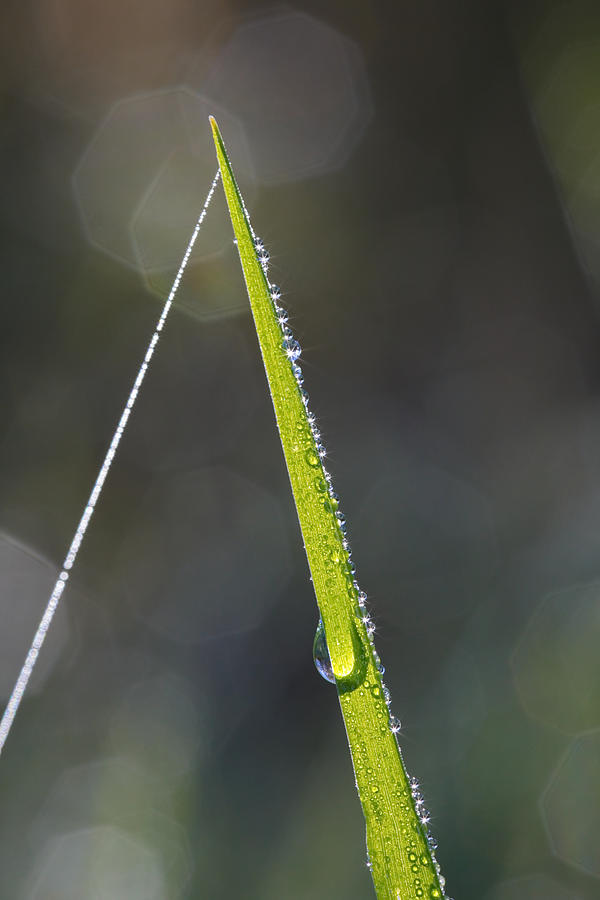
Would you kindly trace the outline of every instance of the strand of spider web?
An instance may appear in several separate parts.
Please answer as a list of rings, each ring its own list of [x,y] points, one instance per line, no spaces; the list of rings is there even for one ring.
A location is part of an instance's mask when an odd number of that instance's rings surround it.
[[[0,723],[0,754],[4,746],[52,620],[96,506],[146,373],[185,270],[220,177],[220,170],[217,170],[170,291],[158,321],[106,454],[76,530],[60,573],[49,598],[46,608],[8,702]]]

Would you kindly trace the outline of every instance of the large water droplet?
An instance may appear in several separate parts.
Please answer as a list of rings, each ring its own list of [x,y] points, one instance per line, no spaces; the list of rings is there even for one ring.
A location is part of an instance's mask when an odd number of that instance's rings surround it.
[[[313,656],[315,665],[317,670],[324,679],[331,683],[335,683],[335,679],[326,640],[324,627],[322,620],[319,620],[315,635],[313,646]]]

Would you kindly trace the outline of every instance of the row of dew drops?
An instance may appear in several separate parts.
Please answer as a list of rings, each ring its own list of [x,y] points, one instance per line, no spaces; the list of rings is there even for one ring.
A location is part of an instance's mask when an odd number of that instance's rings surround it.
[[[347,535],[346,520],[339,508],[339,498],[333,489],[332,479],[324,464],[326,452],[315,416],[308,408],[309,398],[304,386],[303,373],[298,361],[302,351],[288,324],[288,312],[280,305],[281,289],[268,278],[270,255],[263,242],[253,231],[247,211],[244,206],[244,211],[251,231],[257,256],[267,281],[276,317],[282,333],[282,348],[290,362],[307,414],[307,418],[314,438],[324,477],[328,486],[328,492],[342,537],[342,545],[348,556],[348,563],[362,615],[361,620],[365,627],[372,649],[378,671],[382,676],[385,670],[374,647],[375,626],[367,609],[367,594],[361,590],[355,577],[356,567],[351,558],[351,551]],[[440,886],[443,891],[446,883],[435,855],[438,844],[428,828],[431,817],[425,806],[418,780],[413,777],[409,781],[413,802],[429,847],[431,856]],[[329,682],[336,683],[328,651],[323,623],[320,619],[317,628],[313,648],[315,666],[322,677]],[[389,724],[392,733],[398,741],[402,722],[390,713]],[[446,895],[442,896],[437,887],[433,886],[430,891],[431,900],[452,900]],[[391,703],[390,690],[383,684],[383,695],[389,711]],[[416,886],[416,897],[424,897],[423,890]],[[370,868],[372,863],[368,860],[366,865]]]

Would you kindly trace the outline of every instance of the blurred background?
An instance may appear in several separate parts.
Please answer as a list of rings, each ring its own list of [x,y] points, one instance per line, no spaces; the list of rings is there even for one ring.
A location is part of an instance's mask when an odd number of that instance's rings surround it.
[[[596,2],[433,0],[391,3],[326,0],[267,5],[239,0],[48,0],[10,3],[0,9],[2,308],[0,475],[0,698],[6,700],[79,518],[216,167],[206,116],[215,113],[303,352],[305,378],[347,518],[361,585],[369,594],[407,766],[423,783],[450,895],[460,900],[592,900],[600,889],[600,10]],[[335,691],[317,675],[311,660],[316,608],[224,202],[217,194],[27,695],[0,762],[0,896],[9,900],[229,900],[359,900],[373,896],[364,848],[364,831]]]

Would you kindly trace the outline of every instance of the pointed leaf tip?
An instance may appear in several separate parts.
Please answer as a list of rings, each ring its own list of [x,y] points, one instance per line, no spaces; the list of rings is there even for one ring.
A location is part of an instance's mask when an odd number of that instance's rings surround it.
[[[214,116],[210,115],[209,120],[215,140],[217,139],[222,140],[221,137],[219,127],[216,120]]]

